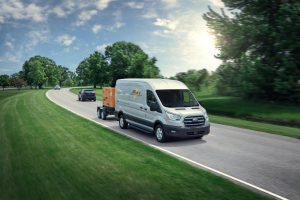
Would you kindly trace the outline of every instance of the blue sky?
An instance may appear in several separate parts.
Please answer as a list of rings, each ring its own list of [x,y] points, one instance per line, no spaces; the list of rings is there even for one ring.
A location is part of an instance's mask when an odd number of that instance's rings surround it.
[[[161,74],[168,77],[189,69],[200,69],[205,68],[211,71],[215,70],[221,62],[213,56],[218,53],[214,46],[214,39],[210,34],[205,22],[202,18],[203,13],[207,12],[209,6],[216,10],[224,6],[220,0],[146,0],[142,1],[134,0],[66,0],[62,1],[22,0],[0,0],[0,74],[10,74],[20,71],[24,62],[34,55],[39,55],[51,58],[58,64],[65,66],[74,71],[80,62],[96,50],[104,52],[104,47],[118,41],[128,41],[137,44],[149,55],[158,59],[157,66],[161,69]]]

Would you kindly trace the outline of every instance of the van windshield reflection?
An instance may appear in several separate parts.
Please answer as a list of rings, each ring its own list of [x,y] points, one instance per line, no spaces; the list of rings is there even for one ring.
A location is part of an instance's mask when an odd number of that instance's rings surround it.
[[[169,108],[180,107],[190,107],[199,106],[198,102],[197,101],[194,97],[189,90],[183,89],[179,90],[156,90],[156,92],[160,100],[165,107],[171,107]]]

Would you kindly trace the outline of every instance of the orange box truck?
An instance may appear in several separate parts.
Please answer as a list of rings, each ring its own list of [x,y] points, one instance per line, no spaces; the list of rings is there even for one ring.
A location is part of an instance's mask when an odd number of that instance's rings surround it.
[[[103,87],[103,93],[102,97],[103,99],[103,103],[102,107],[100,106],[97,107],[97,114],[99,119],[107,120],[106,119],[108,115],[113,115],[115,110],[115,88],[111,87]]]

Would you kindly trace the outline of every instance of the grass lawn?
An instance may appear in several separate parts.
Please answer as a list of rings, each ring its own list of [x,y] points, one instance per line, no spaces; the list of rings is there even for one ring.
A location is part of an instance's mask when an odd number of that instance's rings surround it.
[[[287,136],[295,138],[300,139],[300,128],[291,127],[278,125],[266,123],[257,122],[234,118],[223,116],[214,115],[210,114],[209,117],[211,122],[227,125],[232,126],[243,128],[270,133],[271,133],[279,135]]]
[[[225,115],[235,117],[247,117],[263,121],[271,122],[274,121],[274,123],[278,122],[287,123],[291,122],[299,123],[300,127],[300,106],[283,104],[266,102],[260,101],[250,100],[246,100],[236,97],[212,96],[198,96],[199,101],[200,100],[210,113],[221,115]]]
[[[89,121],[79,117],[57,106],[45,97],[45,90],[29,90],[15,91],[0,91],[0,98],[0,199],[212,199],[265,199],[267,198],[222,178],[194,167],[158,151],[99,126]]]
[[[300,106],[275,103],[270,103],[261,101],[247,100],[242,99],[237,97],[218,96],[203,92],[193,92],[196,96],[201,102],[203,106],[207,109],[211,122],[217,123],[260,131],[281,135],[292,137],[300,139]]]
[[[79,91],[82,89],[91,89],[95,90],[96,94],[96,100],[102,100],[102,89],[98,88],[94,89],[95,88],[89,86],[87,87],[82,87],[78,88],[80,87],[76,88],[71,88],[70,91],[75,94],[78,95]]]

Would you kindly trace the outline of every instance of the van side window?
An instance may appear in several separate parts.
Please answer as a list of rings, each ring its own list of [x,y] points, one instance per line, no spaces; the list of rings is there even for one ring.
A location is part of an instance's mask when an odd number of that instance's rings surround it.
[[[157,101],[152,91],[148,90],[147,91],[147,104],[149,107],[151,103],[154,104],[152,103],[157,103]]]
[[[152,91],[148,90],[147,91],[147,104],[151,109],[151,104],[153,107],[153,104],[157,106],[157,110],[156,111],[160,113],[162,113],[161,108],[160,108],[156,98],[153,93]]]

